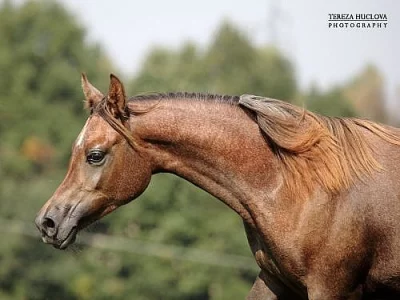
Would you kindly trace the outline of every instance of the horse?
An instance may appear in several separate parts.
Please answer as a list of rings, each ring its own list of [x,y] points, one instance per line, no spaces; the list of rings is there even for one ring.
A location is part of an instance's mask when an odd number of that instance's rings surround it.
[[[230,96],[184,92],[143,94],[127,99],[123,84],[115,75],[111,74],[108,94],[104,95],[89,82],[83,73],[81,79],[89,116],[74,144],[67,174],[52,196],[39,211],[35,221],[44,242],[64,250],[74,241],[78,231],[139,196],[149,184],[152,174],[163,172],[176,174],[211,194],[223,202],[242,218],[249,245],[260,270],[247,299],[400,299],[400,129],[357,118],[326,117],[280,100],[250,95]]]

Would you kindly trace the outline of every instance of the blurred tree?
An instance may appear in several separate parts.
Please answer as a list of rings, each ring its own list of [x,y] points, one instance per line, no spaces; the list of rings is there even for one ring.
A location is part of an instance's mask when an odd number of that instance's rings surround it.
[[[80,87],[80,72],[85,70],[96,83],[102,74],[107,79],[106,72],[112,67],[96,45],[88,47],[85,43],[83,29],[77,25],[73,17],[66,12],[63,7],[54,2],[44,2],[29,1],[17,8],[10,1],[6,1],[1,5],[0,16],[0,34],[2,41],[0,48],[0,70],[7,75],[0,78],[0,87],[2,91],[0,98],[0,114],[1,118],[0,133],[4,143],[17,149],[23,144],[24,140],[32,135],[42,140],[42,143],[60,147],[62,151],[59,158],[65,160],[69,154],[70,142],[82,124],[77,120],[83,120],[85,115],[82,108],[82,103],[76,99],[83,99]],[[11,123],[15,126],[12,129],[7,125]],[[67,126],[71,130],[64,130]]]
[[[203,51],[197,49],[193,43],[186,43],[181,49],[174,51],[159,47],[155,47],[146,58],[142,68],[130,85],[130,90],[134,93],[153,91],[168,91],[175,90],[198,91],[225,94],[237,95],[248,93],[268,96],[291,101],[296,93],[296,82],[292,64],[276,49],[272,47],[257,47],[239,30],[229,22],[224,22],[217,31],[209,47]]]
[[[386,116],[385,101],[383,80],[382,76],[376,67],[372,65],[369,65],[364,68],[362,72],[353,79],[345,88],[344,94],[353,104],[355,109],[360,116],[373,120],[383,122],[387,120]]]
[[[329,116],[338,117],[352,117],[356,116],[356,112],[351,102],[344,96],[344,92],[342,88],[338,87],[334,88],[325,92],[321,92],[316,85],[313,85],[307,93],[300,97],[299,103],[303,103],[308,110]]]

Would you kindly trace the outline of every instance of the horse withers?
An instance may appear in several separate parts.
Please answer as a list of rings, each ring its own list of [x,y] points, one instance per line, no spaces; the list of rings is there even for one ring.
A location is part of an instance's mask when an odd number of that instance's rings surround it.
[[[149,94],[126,99],[123,84],[112,74],[108,94],[104,95],[89,83],[86,76],[82,74],[82,86],[90,115],[74,144],[68,171],[64,180],[37,215],[36,224],[42,235],[43,241],[63,250],[74,241],[79,230],[139,196],[148,186],[152,173],[169,172],[184,178],[218,198],[242,217],[250,247],[261,270],[247,299],[400,299],[400,130],[362,119],[332,118],[318,115],[279,100],[247,95],[237,97],[188,93]]]

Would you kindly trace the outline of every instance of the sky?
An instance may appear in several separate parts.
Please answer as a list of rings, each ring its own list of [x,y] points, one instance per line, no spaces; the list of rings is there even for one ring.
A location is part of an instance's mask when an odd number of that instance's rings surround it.
[[[161,45],[177,49],[182,43],[191,40],[203,47],[207,46],[219,24],[226,19],[233,21],[258,45],[275,44],[286,53],[294,64],[300,88],[305,89],[315,83],[323,89],[346,82],[362,70],[368,62],[376,65],[382,73],[385,79],[387,96],[393,103],[395,93],[400,87],[400,64],[398,56],[400,52],[400,0],[337,0],[333,1],[303,0],[248,0],[244,1],[230,0],[206,0],[198,1],[180,0],[158,1],[154,0],[138,1],[119,0],[107,1],[85,0],[61,0],[88,30],[89,39],[100,43],[116,64],[125,74],[132,75],[138,71],[147,51],[154,45]],[[382,13],[387,15],[388,21],[387,28],[364,29],[360,28],[336,29],[328,28],[328,14],[347,14]]]

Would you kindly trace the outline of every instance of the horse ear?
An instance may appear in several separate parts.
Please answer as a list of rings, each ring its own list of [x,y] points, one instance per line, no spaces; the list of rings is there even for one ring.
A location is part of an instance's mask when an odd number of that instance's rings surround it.
[[[104,95],[89,82],[85,73],[81,73],[81,79],[82,87],[85,98],[85,107],[89,109],[92,111],[95,105],[101,101],[104,97]]]
[[[111,74],[110,75],[110,85],[107,99],[109,108],[116,118],[117,117],[121,117],[125,116],[125,109],[126,97],[124,87],[122,83],[115,75]]]

